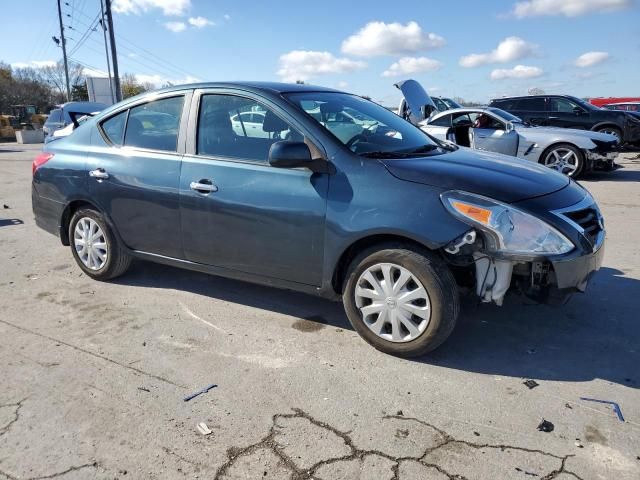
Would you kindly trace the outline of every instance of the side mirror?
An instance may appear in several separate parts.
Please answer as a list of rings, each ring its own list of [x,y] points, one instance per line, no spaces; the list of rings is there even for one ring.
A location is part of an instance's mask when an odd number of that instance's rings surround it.
[[[270,147],[269,156],[269,164],[274,167],[279,168],[306,168],[315,173],[331,173],[330,163],[322,159],[313,160],[311,152],[307,144],[303,142],[280,141],[275,143]]]
[[[582,115],[584,112],[581,108],[577,107],[575,107],[574,106],[573,111],[576,115]]]

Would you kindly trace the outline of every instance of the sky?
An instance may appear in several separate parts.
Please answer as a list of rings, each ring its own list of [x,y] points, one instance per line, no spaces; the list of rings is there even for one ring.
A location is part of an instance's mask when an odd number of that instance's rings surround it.
[[[292,81],[298,80],[366,95],[383,104],[396,105],[401,95],[393,84],[410,77],[419,81],[430,94],[484,102],[498,96],[525,94],[532,88],[584,97],[609,96],[640,96],[640,0],[498,0],[468,1],[404,0],[396,2],[373,0],[270,1],[196,0],[113,0],[114,24],[120,72],[135,74],[139,80],[156,84],[201,81],[263,80]],[[56,0],[2,0],[0,60],[17,67],[43,65],[62,59],[62,51],[50,37],[59,35]],[[107,71],[101,28],[91,29],[100,11],[100,0],[61,0],[69,56],[96,74]]]

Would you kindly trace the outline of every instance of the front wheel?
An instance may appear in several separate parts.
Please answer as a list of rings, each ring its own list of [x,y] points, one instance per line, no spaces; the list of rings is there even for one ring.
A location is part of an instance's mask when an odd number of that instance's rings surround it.
[[[540,163],[569,177],[576,178],[581,174],[584,169],[584,157],[583,152],[571,144],[563,143],[554,145],[544,151],[540,159]]]
[[[131,258],[121,246],[102,215],[94,209],[82,209],[75,212],[70,220],[69,231],[70,245],[74,259],[86,275],[97,280],[109,280],[119,276],[126,272],[131,262]]]
[[[614,136],[618,139],[618,143],[622,143],[622,134],[621,130],[615,127],[604,127],[597,130],[600,133],[604,133],[609,134]]]
[[[348,272],[343,295],[343,301],[346,313],[353,327],[363,339],[380,351],[403,357],[413,357],[425,354],[440,346],[449,336],[454,328],[460,308],[457,285],[451,273],[442,260],[428,252],[419,252],[402,245],[391,245],[366,251],[354,259]]]

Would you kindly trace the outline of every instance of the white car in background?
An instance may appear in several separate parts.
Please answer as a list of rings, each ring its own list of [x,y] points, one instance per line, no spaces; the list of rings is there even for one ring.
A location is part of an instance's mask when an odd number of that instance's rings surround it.
[[[540,163],[571,177],[576,177],[583,173],[596,169],[614,169],[620,141],[614,135],[584,130],[534,126],[523,122],[520,118],[500,109],[491,107],[465,108],[453,109],[438,113],[429,108],[433,102],[424,89],[415,81],[409,80],[399,85],[408,106],[408,119],[435,138],[464,147],[504,154]]]

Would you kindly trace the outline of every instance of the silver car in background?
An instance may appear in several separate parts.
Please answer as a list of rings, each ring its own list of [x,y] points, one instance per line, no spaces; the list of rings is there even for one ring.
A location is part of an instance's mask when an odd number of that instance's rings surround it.
[[[534,126],[507,112],[494,107],[458,108],[440,112],[435,111],[433,101],[419,83],[413,80],[408,80],[397,85],[404,95],[408,109],[403,116],[434,137],[464,147],[505,154],[540,163],[571,177],[597,169],[614,170],[619,148],[619,140],[614,135],[584,130]]]

